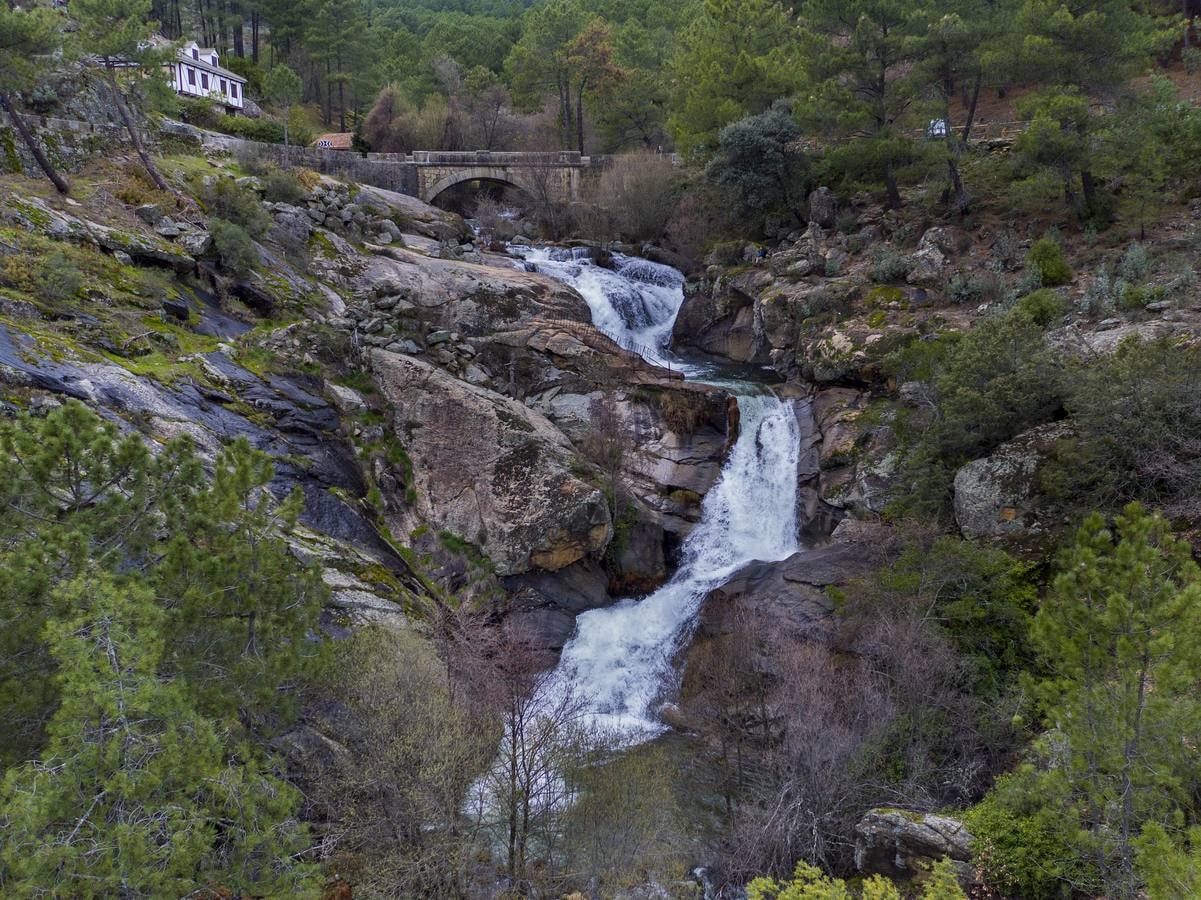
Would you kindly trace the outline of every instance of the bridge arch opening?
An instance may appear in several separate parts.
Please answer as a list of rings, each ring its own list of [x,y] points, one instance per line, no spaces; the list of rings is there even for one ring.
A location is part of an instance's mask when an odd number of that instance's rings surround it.
[[[449,184],[432,196],[429,202],[438,207],[462,215],[487,243],[504,243],[519,234],[529,232],[528,223],[534,208],[533,198],[527,189],[508,180],[490,177],[462,178]]]
[[[470,214],[475,205],[481,201],[486,200],[502,205],[511,205],[525,208],[532,204],[532,196],[528,189],[512,180],[500,177],[460,176],[452,175],[438,181],[426,193],[426,201],[440,208],[464,214]]]

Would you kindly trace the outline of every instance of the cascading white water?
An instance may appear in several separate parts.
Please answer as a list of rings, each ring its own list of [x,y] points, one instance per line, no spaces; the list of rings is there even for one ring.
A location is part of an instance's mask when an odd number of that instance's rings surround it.
[[[678,270],[640,258],[613,254],[613,270],[593,264],[586,249],[516,247],[511,249],[525,261],[525,266],[571,285],[583,296],[591,311],[593,324],[623,346],[639,353],[653,362],[662,363],[667,360],[662,354],[668,345],[677,314],[683,301],[684,277]]]
[[[555,692],[571,690],[584,702],[590,723],[633,743],[664,731],[657,708],[675,653],[686,640],[703,596],[752,560],[779,561],[797,551],[796,499],[799,432],[792,410],[767,389],[744,381],[705,378],[702,367],[682,366],[687,375],[725,388],[737,396],[741,415],[741,432],[716,483],[704,499],[700,522],[682,545],[680,565],[668,584],[644,598],[633,598],[578,616],[576,634],[564,648],[555,676]],[[534,269],[574,286],[588,302],[596,325],[625,346],[635,347],[653,362],[662,361],[683,297],[683,275],[673,269],[644,260],[615,255],[613,271],[592,264],[583,254],[553,249],[514,248]]]

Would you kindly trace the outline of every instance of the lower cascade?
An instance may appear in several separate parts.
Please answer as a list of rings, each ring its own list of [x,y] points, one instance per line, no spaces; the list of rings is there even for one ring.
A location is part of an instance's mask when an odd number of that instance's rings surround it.
[[[792,409],[766,387],[744,380],[713,376],[706,367],[671,362],[689,378],[722,387],[738,397],[741,431],[717,482],[703,500],[701,520],[682,545],[679,567],[668,583],[648,596],[627,598],[610,607],[589,611],[576,618],[576,633],[564,648],[553,678],[551,697],[572,692],[588,723],[630,744],[649,739],[666,730],[657,713],[675,656],[688,637],[702,598],[750,561],[782,561],[798,550],[796,500],[800,434]],[[571,285],[585,297],[598,327],[655,364],[664,361],[674,321],[683,300],[683,276],[674,269],[645,260],[616,256],[616,270],[603,269],[572,251],[519,248],[527,266]]]

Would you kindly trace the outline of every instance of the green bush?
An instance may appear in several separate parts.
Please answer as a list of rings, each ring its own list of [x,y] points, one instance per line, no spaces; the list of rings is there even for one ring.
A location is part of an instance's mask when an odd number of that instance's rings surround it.
[[[262,178],[265,199],[272,202],[281,202],[295,205],[304,201],[309,196],[309,191],[303,186],[295,176],[279,169],[269,169]]]
[[[257,265],[259,258],[257,250],[251,237],[245,229],[234,223],[214,217],[210,223],[210,231],[216,251],[223,267],[236,275],[245,275]]]
[[[49,302],[75,299],[83,285],[85,275],[64,252],[56,251],[44,258],[39,267],[36,292],[41,299]]]
[[[266,233],[272,223],[256,192],[250,189],[238,185],[234,179],[226,177],[219,177],[206,183],[201,192],[201,198],[209,214],[215,217],[236,224],[247,231],[252,237],[258,237]]]
[[[1138,283],[1144,281],[1150,273],[1151,265],[1151,260],[1146,246],[1140,243],[1133,243],[1127,249],[1118,267],[1118,271],[1122,279],[1131,283]]]
[[[218,108],[212,101],[205,99],[194,99],[184,98],[179,101],[179,115],[184,122],[200,128],[211,130],[218,129],[222,116]]]
[[[999,298],[1001,291],[1001,281],[993,272],[977,272],[969,273],[957,272],[950,280],[947,290],[947,299],[958,305],[992,302]]]
[[[1196,442],[1201,430],[1201,347],[1183,347],[1168,340],[1144,342],[1134,338],[1122,343],[1117,351],[1075,371],[1069,380],[1065,405],[1075,438],[1063,444],[1044,477],[1063,495],[1059,499],[1077,509],[1113,510],[1133,500],[1145,502],[1183,519],[1201,516],[1201,453]]]
[[[221,132],[249,140],[270,143],[283,143],[284,135],[283,125],[277,121],[265,118],[253,119],[242,116],[222,115],[216,126]]]
[[[1061,246],[1053,238],[1045,237],[1034,243],[1027,256],[1027,261],[1032,270],[1038,273],[1042,287],[1053,287],[1070,283],[1073,274],[1065,259]]]
[[[707,259],[713,264],[721,266],[734,266],[743,262],[743,249],[745,245],[742,241],[719,242],[712,247]]]
[[[974,863],[983,873],[988,886],[1003,892],[1005,896],[1021,897],[1025,900],[1054,900],[1072,895],[1070,885],[1081,879],[1079,848],[1074,845],[1074,824],[1056,807],[1038,802],[1019,774],[999,778],[992,792],[965,814],[965,822],[975,838]]]
[[[909,260],[891,245],[879,245],[873,249],[870,275],[874,282],[884,284],[903,279],[908,275],[910,268]]]
[[[1067,301],[1056,292],[1047,288],[1042,288],[1024,296],[1018,301],[1017,308],[1037,324],[1045,327],[1064,316],[1067,311]]]

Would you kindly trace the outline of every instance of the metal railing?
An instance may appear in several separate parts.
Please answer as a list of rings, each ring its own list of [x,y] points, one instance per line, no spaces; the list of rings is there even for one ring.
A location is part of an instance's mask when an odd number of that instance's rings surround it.
[[[671,360],[663,356],[661,350],[655,349],[627,338],[610,333],[592,323],[575,320],[553,317],[539,316],[530,323],[534,325],[541,323],[582,328],[607,338],[622,349],[637,355],[649,364],[674,372]]]

